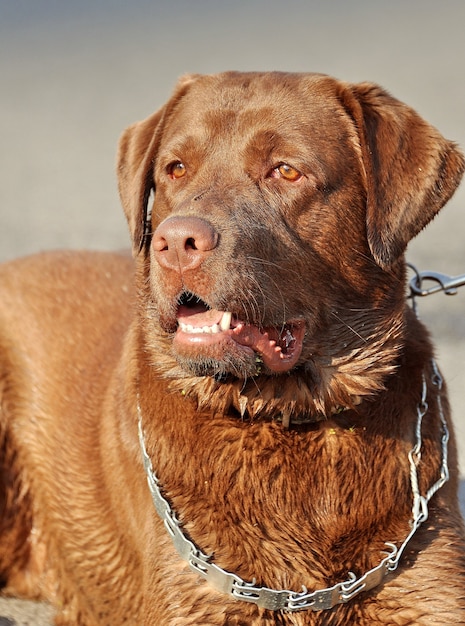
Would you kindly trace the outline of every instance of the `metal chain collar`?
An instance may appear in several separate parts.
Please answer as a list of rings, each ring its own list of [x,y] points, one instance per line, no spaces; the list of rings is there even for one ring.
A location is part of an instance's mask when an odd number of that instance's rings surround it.
[[[207,580],[210,585],[219,591],[246,602],[253,603],[265,609],[292,612],[308,610],[318,611],[331,608],[338,604],[346,603],[363,591],[368,591],[379,585],[387,574],[396,570],[405,548],[419,527],[428,518],[428,502],[449,478],[448,463],[448,447],[449,433],[444,416],[440,394],[443,382],[435,361],[432,360],[432,381],[437,390],[436,396],[442,428],[441,444],[442,448],[442,456],[439,478],[429,489],[425,495],[420,494],[417,467],[421,457],[422,439],[422,421],[428,410],[427,397],[427,383],[423,374],[422,396],[417,408],[417,419],[414,446],[408,455],[410,467],[410,481],[413,495],[412,518],[410,522],[411,530],[399,548],[391,542],[386,542],[387,554],[378,565],[358,578],[352,572],[348,572],[348,579],[331,587],[310,592],[302,584],[302,591],[276,590],[256,585],[255,579],[251,582],[246,582],[238,576],[223,569],[212,562],[212,556],[206,555],[183,533],[180,522],[169,503],[162,494],[159,483],[146,448],[142,423],[142,414],[139,403],[137,407],[139,420],[138,424],[140,445],[149,487],[155,507],[165,526],[179,555],[187,561],[191,570]]]

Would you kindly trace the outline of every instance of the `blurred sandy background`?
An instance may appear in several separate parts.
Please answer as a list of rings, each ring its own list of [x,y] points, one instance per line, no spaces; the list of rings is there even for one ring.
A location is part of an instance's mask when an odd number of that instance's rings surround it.
[[[166,100],[178,76],[188,72],[210,73],[227,69],[319,71],[352,81],[373,80],[415,108],[446,136],[465,146],[465,4],[462,0],[340,0],[279,2],[275,0],[179,0],[167,2],[143,0],[0,0],[0,260],[51,248],[127,248],[128,235],[116,191],[114,168],[116,143],[122,128],[149,114]],[[455,298],[439,294],[419,303],[421,316],[428,322],[437,343],[438,359],[448,381],[461,449],[461,468],[465,472],[465,286]],[[421,268],[453,274],[465,274],[465,184],[435,222],[411,245],[408,257]],[[38,625],[47,623],[34,606],[23,608],[0,599],[0,615],[16,617],[18,624]]]

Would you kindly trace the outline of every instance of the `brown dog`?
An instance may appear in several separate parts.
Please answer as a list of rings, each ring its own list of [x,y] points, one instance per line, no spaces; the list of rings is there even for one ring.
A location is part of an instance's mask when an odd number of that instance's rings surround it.
[[[1,271],[0,352],[0,576],[5,593],[47,599],[56,606],[56,624],[89,626],[284,625],[465,625],[465,537],[457,502],[457,469],[454,441],[448,443],[449,483],[447,477],[448,406],[426,331],[405,304],[405,245],[435,216],[457,187],[465,165],[460,152],[413,111],[373,84],[346,84],[322,75],[228,73],[184,78],[165,107],[127,130],[121,140],[118,167],[121,197],[132,235],[135,263],[123,256],[93,253],[48,254],[7,264]],[[148,209],[150,191],[155,190],[153,208]]]

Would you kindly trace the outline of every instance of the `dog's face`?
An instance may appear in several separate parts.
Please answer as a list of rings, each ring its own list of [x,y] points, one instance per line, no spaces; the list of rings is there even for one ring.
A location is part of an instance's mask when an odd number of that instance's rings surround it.
[[[260,368],[272,373],[286,372],[321,351],[318,328],[328,327],[327,306],[338,308],[337,300],[361,309],[369,307],[372,299],[364,296],[367,291],[349,266],[370,255],[364,231],[364,204],[362,175],[354,147],[353,133],[348,119],[335,120],[339,111],[318,92],[301,93],[297,86],[277,85],[268,92],[266,84],[245,79],[221,84],[196,81],[165,124],[154,170],[156,193],[152,214],[151,285],[162,327],[173,334],[173,352],[183,366],[196,374],[254,376]],[[343,275],[342,293],[331,297],[334,279]],[[176,244],[176,230],[181,230],[187,239]],[[344,224],[344,237],[337,225]],[[348,196],[352,211],[346,210]]]
[[[380,387],[385,376],[393,369],[401,342],[404,301],[404,267],[402,254],[408,241],[428,223],[456,188],[464,165],[457,150],[409,109],[373,85],[348,85],[320,75],[258,74],[228,74],[184,79],[167,105],[147,120],[128,129],[121,140],[119,161],[120,191],[139,260],[139,284],[145,308],[147,344],[159,369],[194,389],[208,376],[209,393],[234,388],[237,394],[230,402],[243,413],[241,398],[245,397],[249,412],[258,414],[267,404],[266,398],[288,397],[286,411],[332,411],[340,405],[349,406]],[[151,215],[146,206],[151,189],[156,190]]]

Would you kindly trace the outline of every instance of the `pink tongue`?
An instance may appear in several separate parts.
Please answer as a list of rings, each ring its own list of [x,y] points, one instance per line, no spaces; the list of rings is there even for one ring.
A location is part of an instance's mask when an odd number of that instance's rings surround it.
[[[256,326],[250,325],[240,325],[232,332],[232,338],[239,344],[252,348],[255,352],[259,353],[265,365],[273,372],[280,373],[288,371],[296,364],[301,353],[304,325],[297,325],[291,329],[286,327],[280,334],[274,329],[260,331]],[[271,340],[269,335],[273,336],[276,338]]]

